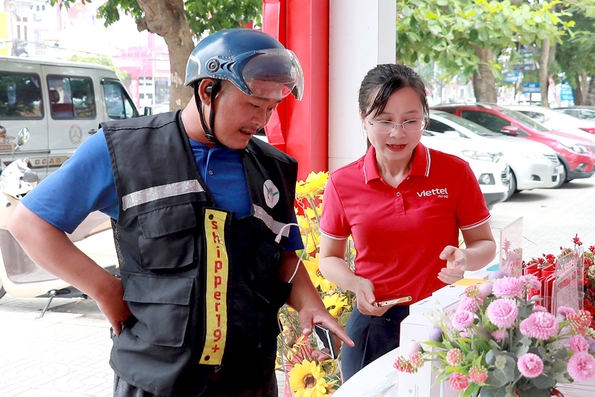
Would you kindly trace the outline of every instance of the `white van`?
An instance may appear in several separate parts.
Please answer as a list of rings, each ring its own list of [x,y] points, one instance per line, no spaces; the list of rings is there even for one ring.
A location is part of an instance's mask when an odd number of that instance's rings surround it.
[[[101,122],[117,119],[138,117],[139,113],[126,89],[114,71],[105,66],[85,63],[43,60],[14,57],[0,57],[0,171],[16,158],[27,158],[31,169],[37,172],[40,178],[45,177],[65,162],[82,142],[97,131]],[[30,130],[30,137],[26,145],[15,149],[18,133],[24,126]]]

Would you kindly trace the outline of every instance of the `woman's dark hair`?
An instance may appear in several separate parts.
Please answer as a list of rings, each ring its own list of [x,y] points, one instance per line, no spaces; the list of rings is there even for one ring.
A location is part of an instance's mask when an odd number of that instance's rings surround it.
[[[381,64],[372,69],[367,73],[362,82],[359,91],[359,109],[362,117],[366,117],[370,115],[377,115],[383,112],[390,96],[395,92],[405,87],[411,87],[417,91],[422,105],[425,117],[429,116],[429,106],[427,102],[425,85],[420,77],[414,70],[407,66],[400,64]]]

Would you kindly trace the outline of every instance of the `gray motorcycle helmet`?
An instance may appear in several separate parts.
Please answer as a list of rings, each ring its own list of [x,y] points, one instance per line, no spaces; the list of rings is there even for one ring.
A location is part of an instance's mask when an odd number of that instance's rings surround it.
[[[195,48],[189,58],[186,69],[185,86],[192,85],[205,78],[210,78],[230,81],[240,90],[246,94],[267,98],[281,99],[292,93],[296,99],[301,100],[303,95],[304,83],[303,71],[295,54],[269,35],[260,31],[249,29],[235,28],[220,31],[212,34],[203,39]]]

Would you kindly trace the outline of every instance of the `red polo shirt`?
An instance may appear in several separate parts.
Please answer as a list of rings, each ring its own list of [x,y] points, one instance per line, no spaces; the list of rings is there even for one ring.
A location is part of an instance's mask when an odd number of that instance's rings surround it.
[[[458,246],[459,231],[476,227],[488,221],[490,215],[476,179],[467,162],[455,156],[427,148],[419,143],[414,152],[412,169],[397,189],[385,183],[379,173],[375,158],[375,151],[372,146],[364,157],[331,173],[325,190],[320,230],[325,236],[336,239],[346,239],[352,234],[357,254],[355,262],[356,274],[372,281],[375,287],[375,295],[378,302],[395,294],[411,295],[414,302],[430,296],[434,291],[446,285],[437,278],[440,269],[446,266],[446,261],[440,260],[438,256],[447,245]]]

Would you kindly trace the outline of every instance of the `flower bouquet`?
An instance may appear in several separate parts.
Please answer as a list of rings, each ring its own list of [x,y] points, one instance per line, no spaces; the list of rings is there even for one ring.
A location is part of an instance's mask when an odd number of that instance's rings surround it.
[[[595,330],[589,328],[593,316],[587,311],[560,306],[556,315],[549,313],[540,303],[541,298],[537,296],[529,298],[527,292],[538,287],[539,282],[534,275],[527,275],[516,278],[501,274],[484,284],[468,287],[460,301],[458,308],[454,313],[440,317],[429,341],[423,342],[425,349],[416,340],[411,343],[406,357],[398,357],[393,366],[399,371],[414,373],[428,360],[440,370],[436,381],[445,381],[462,396],[501,397],[550,397],[558,383],[583,382],[595,377]]]
[[[278,368],[286,373],[288,381],[285,385],[284,396],[306,397],[328,397],[341,385],[341,377],[338,362],[334,360],[329,360],[322,362],[317,362],[314,356],[314,352],[317,347],[313,337],[307,338],[302,336],[297,314],[293,309],[285,305],[280,309],[279,318],[283,329],[278,339],[278,351],[277,360]],[[319,223],[320,219],[322,194],[329,176],[328,172],[311,172],[305,181],[298,181],[296,188],[296,217],[301,230],[304,246],[303,252],[298,252],[314,286],[319,293],[325,306],[329,312],[341,325],[345,324],[352,310],[353,300],[353,294],[338,287],[322,276],[318,267],[318,257],[320,238]],[[354,253],[350,247],[347,258],[349,263],[353,262]]]

